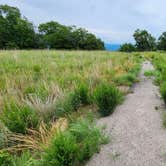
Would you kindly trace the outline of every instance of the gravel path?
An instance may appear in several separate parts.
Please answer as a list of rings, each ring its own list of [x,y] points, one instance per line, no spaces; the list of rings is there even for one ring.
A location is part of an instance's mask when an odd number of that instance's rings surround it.
[[[163,104],[160,98],[158,90],[156,86],[152,84],[152,79],[149,79],[144,76],[144,71],[153,69],[153,67],[148,61],[143,64],[141,72],[139,78],[141,82],[137,83],[133,89],[134,93],[127,95],[125,101],[122,105],[118,106],[114,113],[110,116],[105,118],[100,119],[98,123],[102,125],[104,124],[107,126],[106,129],[107,134],[112,138],[110,143],[102,147],[100,153],[96,154],[87,164],[87,166],[166,166],[166,130],[162,126],[162,120],[161,111],[163,108]],[[155,109],[157,105],[159,109]]]

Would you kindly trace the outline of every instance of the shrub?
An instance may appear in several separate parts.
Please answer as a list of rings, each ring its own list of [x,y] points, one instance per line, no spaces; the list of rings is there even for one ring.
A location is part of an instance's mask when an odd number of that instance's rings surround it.
[[[21,106],[13,102],[11,103],[6,103],[3,109],[3,111],[0,117],[0,119],[7,127],[10,131],[14,132],[21,133],[25,134],[27,128],[36,128],[38,124],[39,120],[39,119],[35,111],[31,108],[27,106]]]
[[[72,92],[70,96],[71,102],[71,104],[74,110],[77,110],[81,105],[85,105],[89,103],[88,94],[88,88],[85,84],[81,84],[74,90],[73,94]]]
[[[7,143],[9,131],[6,127],[5,125],[4,127],[4,124],[0,122],[0,149],[1,149],[7,146]]]
[[[121,76],[115,78],[114,81],[117,85],[124,85],[131,86],[132,84],[136,79],[135,75],[133,74],[127,73],[129,74],[125,74]]]
[[[31,155],[32,154],[28,151],[26,152],[24,152],[20,155],[22,156],[13,156],[11,160],[11,164],[12,162],[11,166],[37,166],[38,161],[34,159],[33,158]]]
[[[11,158],[10,154],[6,153],[8,152],[0,151],[0,166],[10,166],[11,164]]]
[[[153,70],[147,70],[149,71],[145,71],[144,74],[146,77],[151,77],[155,75],[155,71]]]
[[[98,86],[97,86],[94,92],[94,100],[96,104],[99,108],[99,113],[103,116],[107,116],[111,114],[114,110],[117,105],[118,104],[119,104],[122,99],[122,95],[118,89],[113,86],[112,86],[108,84],[102,84]]]
[[[163,118],[163,125],[166,129],[166,113],[164,113]]]
[[[107,142],[107,137],[102,133],[100,129],[95,126],[91,121],[83,119],[79,119],[79,120],[72,124],[71,124],[70,128],[70,132],[75,136],[78,144],[79,144],[79,148],[78,159],[80,163],[81,163],[90,158],[94,153],[98,152],[101,144],[105,143],[106,140]]]
[[[166,82],[164,82],[161,86],[160,91],[163,99],[166,105]]]
[[[72,93],[68,94],[68,96],[66,96],[62,99],[57,102],[56,105],[56,109],[55,113],[57,117],[60,117],[65,115],[63,114],[69,113],[73,111],[76,111],[79,107],[83,105],[87,105],[89,103],[88,88],[86,85],[82,84],[78,86]]]
[[[130,43],[126,43],[122,45],[121,46],[119,50],[122,52],[132,52],[136,51],[136,47],[132,44]]]
[[[77,145],[75,137],[69,132],[63,132],[65,133],[61,133],[55,137],[50,146],[46,151],[44,157],[43,155],[42,165],[53,166],[73,166],[75,163],[77,159],[78,145]]]
[[[41,165],[44,166],[44,165],[51,166],[74,166],[83,164],[86,160],[90,158],[94,153],[98,152],[101,144],[106,143],[106,141],[108,141],[107,137],[102,133],[100,129],[97,128],[91,120],[92,119],[86,119],[80,118],[75,122],[71,123],[68,130],[55,136],[55,137],[50,145],[46,150],[43,156],[42,155]]]

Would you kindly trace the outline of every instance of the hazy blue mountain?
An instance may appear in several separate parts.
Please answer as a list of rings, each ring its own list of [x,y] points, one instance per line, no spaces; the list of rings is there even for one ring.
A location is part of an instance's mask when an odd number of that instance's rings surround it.
[[[105,49],[109,51],[115,51],[119,50],[120,46],[120,44],[113,44],[105,43]]]

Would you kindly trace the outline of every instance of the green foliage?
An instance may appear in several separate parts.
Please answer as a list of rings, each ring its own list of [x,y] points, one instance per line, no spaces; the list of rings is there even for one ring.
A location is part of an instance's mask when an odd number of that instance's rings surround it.
[[[126,43],[122,45],[121,46],[119,50],[119,51],[124,52],[132,52],[136,51],[136,49],[134,45],[130,43]]]
[[[38,29],[40,33],[35,33],[34,27],[32,23],[27,20],[26,18],[22,17],[20,12],[18,8],[9,6],[7,5],[0,5],[0,26],[1,24],[0,31],[0,48],[13,49],[18,48],[22,49],[33,48],[45,48],[68,49],[79,49],[94,50],[92,49],[99,50],[104,50],[104,43],[93,34],[92,34],[85,30],[81,28],[78,28],[78,29],[74,26],[68,26],[62,25],[57,22],[52,21],[45,23],[39,25]]]
[[[94,153],[98,152],[101,144],[107,143],[108,139],[101,131],[100,129],[95,126],[93,122],[89,121],[89,119],[79,119],[79,120],[72,124],[71,124],[70,128],[70,132],[76,137],[77,143],[78,143],[80,148],[79,147],[78,158],[79,162],[81,163],[89,159]]]
[[[166,82],[164,82],[161,86],[160,91],[163,99],[166,105]]]
[[[5,148],[3,147],[7,147],[8,134],[10,133],[6,126],[0,121],[0,149]]]
[[[26,152],[24,152],[20,155],[22,156],[13,156],[11,160],[11,166],[37,166],[38,162],[38,161],[33,158],[31,153],[28,151]]]
[[[141,30],[137,29],[134,34],[135,35],[133,35],[136,42],[136,49],[139,51],[152,51],[156,50],[156,46],[155,39],[152,35],[145,30]]]
[[[22,106],[17,104],[13,102],[9,103],[6,103],[3,109],[3,111],[0,117],[0,120],[7,126],[10,131],[18,133],[22,133],[25,134],[27,128],[36,128],[39,122],[38,116],[37,115],[35,111],[31,108],[27,106]]]
[[[67,26],[59,24],[58,22],[51,21],[43,24],[41,24],[39,26],[39,31],[41,34],[45,34],[43,36],[43,38],[47,46],[51,48],[62,49],[75,49],[94,50],[103,50],[104,48],[104,44],[101,40],[96,38],[96,36],[90,33],[84,29],[80,28],[78,29],[74,26]]]
[[[107,116],[113,113],[115,108],[116,108],[116,106],[120,103],[122,99],[122,95],[118,89],[113,86],[108,84],[103,83],[99,85],[98,85],[95,90],[94,94],[94,98],[95,104],[98,106],[99,110],[98,108],[99,113],[103,116]]]
[[[163,116],[163,125],[166,129],[166,113],[164,113]]]
[[[77,111],[77,109],[81,106],[89,104],[89,103],[88,86],[85,84],[80,84],[74,91],[70,93],[62,99],[59,100],[56,104],[55,115],[58,117],[64,116],[64,114],[67,114],[72,112],[73,111]]]
[[[150,77],[155,76],[155,71],[153,70],[148,70],[150,71],[145,71],[144,74],[146,77]]]
[[[10,154],[6,153],[8,152],[0,151],[0,166],[11,166],[11,159],[12,159]]]
[[[165,52],[166,48],[166,32],[163,32],[161,36],[159,37],[158,41],[158,45],[157,46],[159,50],[164,50]]]
[[[102,133],[100,129],[96,128],[92,122],[87,119],[77,119],[79,120],[73,123],[69,126],[69,130],[63,133],[59,133],[53,140],[49,148],[47,149],[42,157],[41,165],[54,166],[54,165],[59,166],[74,166],[82,164],[88,159],[95,153],[98,152],[101,144],[106,143],[107,140],[108,142],[108,138]]]
[[[76,140],[74,136],[70,133],[68,132],[64,132],[66,133],[60,133],[60,134],[56,136],[52,142],[51,146],[47,149],[46,153],[43,159],[43,165],[52,166],[73,166],[75,163],[77,159],[78,144],[77,146],[76,141]]]
[[[133,82],[137,81],[136,80],[136,76],[134,74],[128,73],[129,74],[125,74],[121,76],[115,78],[114,81],[117,85],[124,85],[131,86]]]
[[[0,48],[5,48],[9,49],[18,48],[34,48],[36,44],[35,41],[35,33],[33,25],[26,19],[21,17],[21,15],[19,9],[14,7],[11,7],[7,5],[0,5],[0,25],[1,23],[0,32]]]
[[[89,103],[88,88],[86,84],[81,84],[73,91],[75,92],[71,93],[69,97],[70,97],[70,101],[72,106],[74,110],[77,110],[80,106],[85,105],[87,105]]]

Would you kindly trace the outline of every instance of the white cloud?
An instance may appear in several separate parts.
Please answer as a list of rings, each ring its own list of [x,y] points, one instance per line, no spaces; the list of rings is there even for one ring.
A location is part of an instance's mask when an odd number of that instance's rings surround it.
[[[37,0],[0,0],[0,4],[7,4],[19,7],[23,14],[37,25],[42,22],[53,20],[58,21],[63,24],[70,25],[76,25],[80,27],[84,27],[95,34],[100,37],[104,40],[108,42],[116,43],[129,42],[133,42],[132,34],[137,28],[146,29],[153,33],[156,37],[160,35],[163,31],[166,31],[166,16],[165,12],[166,0],[141,0],[137,1],[133,0],[85,0]]]

